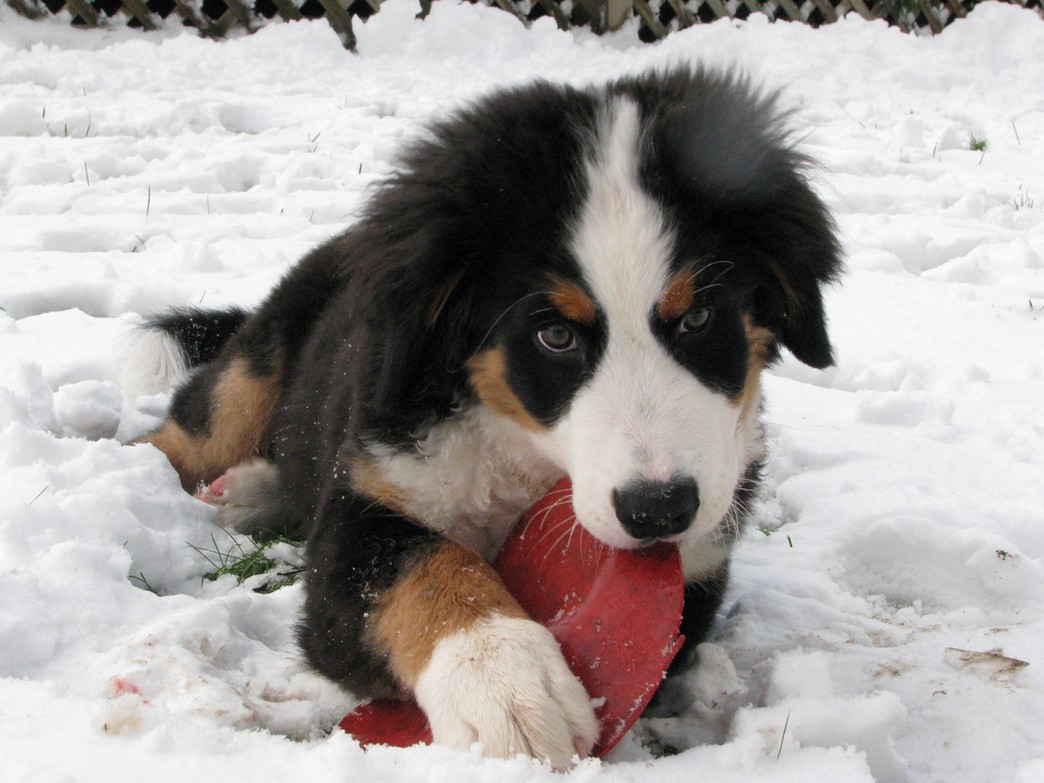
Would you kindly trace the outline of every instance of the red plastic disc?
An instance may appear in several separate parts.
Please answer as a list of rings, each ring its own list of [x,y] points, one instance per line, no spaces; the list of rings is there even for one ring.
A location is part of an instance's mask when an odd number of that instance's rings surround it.
[[[684,639],[679,634],[685,584],[677,548],[666,543],[638,550],[615,550],[601,543],[576,522],[571,503],[571,484],[565,478],[526,513],[493,564],[507,587],[533,619],[546,625],[557,639],[568,664],[594,701],[603,730],[592,755],[603,756],[620,740],[646,707]],[[362,706],[347,715],[339,725],[363,744],[385,744],[402,747],[433,741],[424,713],[414,702],[377,701]]]

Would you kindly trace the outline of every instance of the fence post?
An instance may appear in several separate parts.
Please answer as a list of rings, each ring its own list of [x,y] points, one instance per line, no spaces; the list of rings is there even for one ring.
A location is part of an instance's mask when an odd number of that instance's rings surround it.
[[[8,0],[8,4],[16,11],[27,18],[32,19],[38,19],[49,13],[48,9],[37,3],[37,0]]]
[[[602,0],[605,4],[605,29],[610,30],[616,30],[620,28],[626,20],[630,17],[632,8],[632,0]]]
[[[326,12],[327,20],[337,33],[346,49],[355,51],[356,41],[352,25],[352,18],[346,7],[351,6],[351,0],[318,0]]]

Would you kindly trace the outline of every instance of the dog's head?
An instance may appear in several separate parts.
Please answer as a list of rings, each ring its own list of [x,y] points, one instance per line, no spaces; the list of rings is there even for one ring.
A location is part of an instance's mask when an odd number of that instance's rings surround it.
[[[692,541],[716,527],[729,508],[740,477],[758,454],[759,372],[786,348],[808,365],[822,368],[832,362],[819,287],[839,272],[839,252],[831,220],[803,174],[805,160],[787,145],[773,99],[758,97],[739,79],[684,71],[620,82],[604,91],[587,93],[544,86],[502,94],[436,128],[435,137],[414,147],[401,174],[379,197],[371,221],[399,208],[416,222],[402,250],[400,281],[383,306],[393,310],[377,397],[386,410],[402,410],[426,394],[439,393],[452,405],[461,391],[526,429],[535,447],[572,477],[576,516],[599,540],[627,549],[651,540]]]

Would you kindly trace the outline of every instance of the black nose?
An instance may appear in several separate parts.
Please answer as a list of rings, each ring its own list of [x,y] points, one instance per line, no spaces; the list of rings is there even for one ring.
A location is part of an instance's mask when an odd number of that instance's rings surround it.
[[[695,479],[690,477],[675,477],[666,482],[642,480],[633,481],[613,492],[616,514],[625,531],[635,539],[654,539],[667,537],[684,531],[691,523],[699,507],[699,495]]]

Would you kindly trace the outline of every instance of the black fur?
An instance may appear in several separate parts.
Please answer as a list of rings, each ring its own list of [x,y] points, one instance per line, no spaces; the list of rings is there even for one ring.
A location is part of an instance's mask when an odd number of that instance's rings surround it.
[[[244,309],[234,307],[223,310],[205,310],[197,308],[177,308],[149,320],[145,325],[145,329],[162,331],[175,339],[184,351],[186,362],[189,367],[195,367],[212,361],[224,345],[243,324],[249,315]]]
[[[580,278],[564,240],[584,198],[583,165],[594,123],[607,94],[632,96],[648,123],[641,167],[642,185],[663,205],[678,236],[678,263],[699,259],[715,318],[706,331],[682,339],[665,326],[656,325],[667,348],[706,385],[733,397],[740,393],[749,370],[740,314],[749,314],[801,360],[818,368],[832,362],[819,287],[839,273],[839,249],[828,213],[805,179],[806,161],[785,143],[774,98],[757,97],[745,82],[732,77],[685,71],[621,81],[601,93],[543,84],[499,93],[434,125],[429,135],[406,150],[396,174],[378,190],[359,223],[302,259],[252,317],[227,312],[209,325],[200,314],[173,316],[152,323],[184,341],[192,358],[208,364],[177,392],[170,415],[192,433],[207,431],[209,389],[230,359],[243,356],[258,375],[279,371],[282,396],[261,450],[279,469],[282,506],[296,515],[284,523],[307,537],[307,594],[300,643],[312,666],[363,697],[395,692],[381,652],[367,639],[365,620],[375,601],[438,537],[423,525],[358,493],[345,467],[374,444],[409,452],[430,427],[478,404],[467,371],[468,361],[485,348],[500,345],[509,355],[508,381],[537,422],[553,423],[595,364],[607,338],[604,322],[575,326],[583,351],[537,370],[522,344],[539,326],[549,278]],[[686,589],[685,650],[672,674],[695,656],[691,651],[709,632],[727,582],[728,566]],[[756,481],[756,464],[737,491],[733,518],[721,529],[724,540],[735,537]]]

